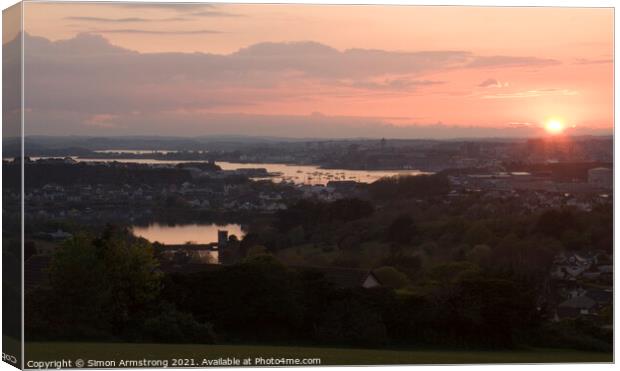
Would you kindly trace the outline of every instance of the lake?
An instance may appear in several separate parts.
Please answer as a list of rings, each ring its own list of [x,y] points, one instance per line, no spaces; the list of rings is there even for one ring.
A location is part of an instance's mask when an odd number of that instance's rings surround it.
[[[285,181],[297,184],[325,185],[330,181],[354,181],[362,183],[371,183],[383,177],[399,175],[419,175],[424,173],[417,170],[393,170],[389,171],[381,170],[356,170],[334,169],[323,169],[317,166],[311,165],[296,165],[282,164],[260,163],[247,163],[215,162],[224,170],[231,170],[247,168],[264,168],[271,173],[277,173],[280,175],[269,178],[276,182]]]
[[[235,235],[241,240],[245,234],[240,224],[194,224],[170,225],[154,223],[147,226],[133,226],[132,229],[134,235],[145,238],[151,242],[158,242],[167,245],[180,245],[189,242],[196,244],[208,244],[218,242],[218,231],[223,230],[228,231],[228,235]],[[219,251],[198,250],[189,254],[193,262],[219,264]],[[174,248],[167,252],[174,254]]]
[[[110,149],[106,150],[96,150],[92,152],[99,153],[110,153],[115,154],[113,153],[122,154],[159,154],[178,153],[178,151],[176,150],[134,150],[128,149],[130,150],[124,149]]]
[[[417,175],[428,174],[417,170],[356,170],[334,169],[323,169],[318,166],[312,165],[302,165],[271,163],[243,163],[216,161],[215,163],[220,166],[223,170],[230,170],[254,168],[265,168],[269,173],[277,173],[279,175],[267,178],[254,178],[255,180],[262,179],[269,179],[275,182],[280,182],[284,181],[296,184],[321,185],[325,185],[330,181],[354,181],[362,183],[371,183],[383,177],[399,175]],[[205,161],[156,160],[158,159],[113,159],[105,158],[97,159],[72,157],[74,160],[84,162],[110,162],[115,161],[129,163],[136,163],[156,165],[175,165],[180,163],[201,162]],[[32,157],[34,161],[42,157]]]
[[[222,225],[212,224],[196,224],[170,225],[154,223],[147,226],[133,226],[132,229],[134,235],[145,238],[151,242],[158,242],[164,244],[183,244],[190,242],[197,244],[207,244],[217,242],[218,238],[218,230],[224,230],[228,231],[228,235],[235,235],[241,240],[245,233],[239,224],[226,224]]]

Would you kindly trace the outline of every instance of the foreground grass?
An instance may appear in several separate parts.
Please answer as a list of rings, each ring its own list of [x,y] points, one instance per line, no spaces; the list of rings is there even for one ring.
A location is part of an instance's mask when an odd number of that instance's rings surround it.
[[[65,359],[104,360],[139,359],[156,359],[160,360],[184,358],[189,358],[198,360],[234,357],[241,359],[261,357],[266,358],[321,358],[321,365],[362,365],[385,364],[454,364],[477,363],[553,363],[576,362],[613,362],[613,353],[589,352],[560,349],[536,349],[501,351],[431,350],[395,350],[305,347],[283,346],[233,345],[164,344],[101,343],[47,342],[26,343],[26,359],[39,361]]]

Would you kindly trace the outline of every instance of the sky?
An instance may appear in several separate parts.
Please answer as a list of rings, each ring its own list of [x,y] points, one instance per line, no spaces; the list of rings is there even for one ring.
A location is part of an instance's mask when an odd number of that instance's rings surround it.
[[[563,134],[609,134],[613,127],[613,10],[609,8],[370,6],[233,4],[225,5],[123,3],[24,3],[26,134],[65,135],[249,135],[295,137],[377,137],[430,138],[551,135],[545,128],[551,120],[562,123]],[[5,35],[4,44],[12,39]]]

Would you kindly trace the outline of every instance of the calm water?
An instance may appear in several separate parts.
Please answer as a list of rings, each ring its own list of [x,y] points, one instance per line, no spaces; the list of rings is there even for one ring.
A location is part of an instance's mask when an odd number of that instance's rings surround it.
[[[151,154],[155,153],[160,154],[177,153],[179,151],[175,150],[141,150],[121,149],[112,149],[108,150],[96,150],[93,152],[100,153],[109,153],[130,154]]]
[[[346,180],[364,183],[371,183],[383,177],[398,175],[420,175],[426,173],[416,170],[395,170],[389,171],[329,169],[322,169],[317,166],[309,165],[296,165],[264,163],[245,163],[223,162],[215,162],[224,170],[229,170],[253,168],[264,168],[271,173],[277,173],[277,176],[268,178],[275,182],[280,182],[285,181],[297,184],[324,185],[331,181],[342,181]],[[139,163],[155,165],[175,165],[180,163],[197,162],[202,162],[200,161],[158,160],[154,159],[84,159],[73,157],[76,161],[89,162],[111,162],[113,161],[131,163]],[[32,157],[33,161],[40,158]]]
[[[190,242],[197,244],[205,244],[217,242],[218,238],[217,234],[219,230],[227,230],[229,235],[236,235],[240,240],[245,234],[239,224],[227,224],[223,225],[209,224],[200,224],[172,225],[159,224],[155,223],[148,226],[135,226],[131,229],[136,236],[142,237],[152,242],[159,242],[165,244],[183,244]]]
[[[405,175],[418,175],[423,173],[417,170],[385,171],[352,170],[336,169],[322,169],[317,166],[307,165],[272,164],[262,163],[245,163],[215,162],[224,170],[231,170],[245,168],[265,168],[268,172],[281,174],[271,179],[276,182],[286,181],[298,184],[324,185],[331,181],[354,181],[364,183],[371,183],[383,177],[392,176],[401,174]]]
[[[160,165],[175,165],[181,163],[204,162],[195,160],[194,161],[188,160],[162,160],[152,159],[130,158],[82,158],[75,156],[67,156],[78,162],[108,162],[133,163],[143,164]],[[34,161],[41,159],[59,158],[57,157],[30,157]]]

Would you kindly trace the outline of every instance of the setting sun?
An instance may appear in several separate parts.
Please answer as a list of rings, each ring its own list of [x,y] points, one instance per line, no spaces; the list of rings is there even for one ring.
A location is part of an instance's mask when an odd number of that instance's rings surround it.
[[[563,132],[565,128],[564,123],[561,121],[557,119],[552,119],[548,121],[547,121],[545,125],[545,129],[548,133],[553,134],[559,134]]]

